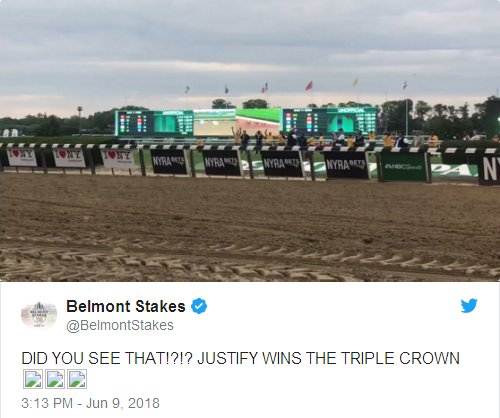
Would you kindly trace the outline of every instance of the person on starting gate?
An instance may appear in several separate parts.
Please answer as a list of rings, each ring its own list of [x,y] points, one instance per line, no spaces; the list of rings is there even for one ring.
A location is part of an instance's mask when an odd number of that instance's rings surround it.
[[[231,129],[233,134],[234,142],[235,145],[241,145],[241,132],[242,134],[241,128],[238,128],[235,132],[235,130],[232,126]]]
[[[266,138],[266,144],[270,146],[273,146],[274,142],[274,140],[272,132],[265,130],[264,134]]]
[[[394,145],[393,140],[392,134],[386,132],[383,137],[384,145],[385,148],[393,148]]]
[[[241,137],[241,142],[242,146],[247,147],[249,145],[250,137],[247,133],[246,130],[243,130]]]

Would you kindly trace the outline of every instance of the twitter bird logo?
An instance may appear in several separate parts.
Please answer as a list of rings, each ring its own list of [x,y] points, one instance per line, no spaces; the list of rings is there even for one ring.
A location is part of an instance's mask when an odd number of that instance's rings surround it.
[[[476,307],[477,303],[477,299],[470,299],[469,302],[465,302],[464,300],[461,300],[461,304],[463,309],[462,313],[471,313]]]

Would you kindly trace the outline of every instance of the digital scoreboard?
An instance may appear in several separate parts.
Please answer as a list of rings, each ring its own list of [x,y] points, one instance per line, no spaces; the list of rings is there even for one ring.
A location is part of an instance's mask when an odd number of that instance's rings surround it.
[[[157,137],[166,136],[179,137],[192,136],[193,132],[194,114],[192,110],[178,110],[148,111],[117,111],[115,117],[115,135],[123,137]]]
[[[259,129],[262,133],[267,130],[276,136],[280,130],[288,133],[293,129],[308,136],[316,136],[332,134],[342,129],[344,133],[349,135],[361,130],[365,135],[372,131],[376,133],[376,127],[378,107],[360,107],[303,108],[285,109],[217,109],[173,110],[144,110],[116,111],[115,116],[115,135],[124,138],[207,137],[233,137],[233,131],[244,130],[252,137]]]
[[[376,132],[377,126],[377,122],[378,108],[374,107],[346,107],[344,108],[341,107],[337,108],[329,108],[327,109],[329,117],[329,132],[334,132],[330,129],[337,129],[343,127],[344,131],[349,133],[358,131],[359,129],[365,135],[371,132]]]
[[[154,119],[153,112],[145,111],[129,111],[125,112],[117,112],[117,122],[115,125],[116,135],[125,136],[129,135],[134,136],[138,136],[142,135],[146,132],[153,132],[154,124]]]
[[[321,135],[327,131],[327,124],[326,109],[306,108],[300,108],[296,109],[283,109],[283,117],[282,115],[283,129],[286,132],[290,132],[293,128],[299,133],[303,133],[307,135]]]
[[[282,109],[282,130],[287,133],[294,129],[300,134],[311,135],[325,135],[337,132],[341,129],[347,134],[351,134],[361,130],[365,135],[372,131],[376,133],[376,126],[378,110],[376,107],[334,107],[330,108],[308,108]]]

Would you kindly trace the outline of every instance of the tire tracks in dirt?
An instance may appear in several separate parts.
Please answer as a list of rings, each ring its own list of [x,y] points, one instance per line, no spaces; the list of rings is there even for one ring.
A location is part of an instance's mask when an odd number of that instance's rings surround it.
[[[218,244],[202,249],[180,242],[173,244],[167,241],[159,245],[154,241],[107,239],[75,243],[60,237],[42,237],[18,238],[10,237],[0,238],[0,275],[4,280],[91,281],[101,280],[120,281],[149,280],[154,281],[185,280],[208,281],[352,281],[393,280],[475,281],[494,280],[500,278],[500,266],[481,264],[449,258],[438,258],[408,254],[404,255],[370,254],[361,252],[350,254],[343,250],[337,252],[293,250],[282,247],[230,244]]]

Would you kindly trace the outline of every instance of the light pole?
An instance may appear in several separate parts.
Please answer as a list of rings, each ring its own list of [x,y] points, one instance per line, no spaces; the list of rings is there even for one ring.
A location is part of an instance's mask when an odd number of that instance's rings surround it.
[[[78,106],[77,109],[79,116],[79,134],[81,137],[81,112],[83,111],[83,107],[82,106]]]

